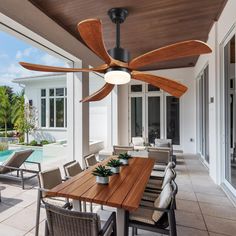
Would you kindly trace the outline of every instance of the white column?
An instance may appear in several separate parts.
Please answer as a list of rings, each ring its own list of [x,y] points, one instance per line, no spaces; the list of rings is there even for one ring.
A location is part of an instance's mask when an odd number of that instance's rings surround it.
[[[129,116],[128,112],[129,100],[128,96],[129,88],[128,84],[126,84],[118,87],[118,129],[118,140],[117,144],[122,145],[129,145],[129,133],[128,116]]]
[[[112,104],[111,111],[111,144],[112,146],[117,144],[118,142],[118,88],[116,85],[111,94],[111,106]]]
[[[84,155],[88,154],[89,148],[89,103],[81,103],[80,100],[84,97],[88,95],[89,89],[89,82],[87,73],[74,73],[72,74],[68,74],[67,79],[67,96],[68,104],[67,113],[68,113],[67,117],[68,122],[67,127],[67,140],[68,146],[67,150],[68,156],[67,155],[68,160],[77,160],[84,167],[84,161],[83,159]],[[74,63],[74,67],[82,68],[82,63],[79,61]]]

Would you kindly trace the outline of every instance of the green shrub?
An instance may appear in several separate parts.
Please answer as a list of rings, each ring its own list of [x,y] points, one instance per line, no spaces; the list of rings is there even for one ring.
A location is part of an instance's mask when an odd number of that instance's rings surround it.
[[[48,140],[43,140],[39,143],[42,145],[46,145],[50,143]]]
[[[29,145],[32,146],[37,146],[38,144],[36,140],[32,140]]]
[[[8,132],[7,133],[7,137],[13,137],[14,136],[14,132],[12,131]]]
[[[0,143],[0,151],[3,151],[8,149],[8,144],[6,143]]]

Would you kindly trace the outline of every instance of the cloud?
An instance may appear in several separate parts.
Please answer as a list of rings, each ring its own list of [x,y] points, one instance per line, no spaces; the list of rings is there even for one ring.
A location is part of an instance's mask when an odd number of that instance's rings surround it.
[[[0,59],[5,59],[9,57],[7,54],[3,53],[1,54],[0,55]]]
[[[47,65],[54,66],[66,66],[65,62],[64,61],[49,54],[44,54],[40,59],[40,63]]]
[[[30,48],[27,48],[23,50],[18,50],[16,53],[16,59],[22,59],[22,58],[31,56],[33,53],[37,52],[37,49],[32,47],[28,47]]]

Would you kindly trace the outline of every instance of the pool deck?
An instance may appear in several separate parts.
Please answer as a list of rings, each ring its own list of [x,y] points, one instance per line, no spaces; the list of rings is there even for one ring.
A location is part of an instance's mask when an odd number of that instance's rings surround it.
[[[178,236],[230,236],[235,235],[236,229],[236,208],[228,198],[219,186],[215,185],[209,176],[206,169],[195,155],[186,155],[178,158],[178,164],[176,168],[177,172],[177,177],[176,181],[180,190],[177,195],[177,208],[176,213]],[[26,185],[27,190],[22,190],[18,183],[1,179],[0,185],[4,188],[2,191],[2,203],[0,203],[0,235],[15,236],[33,236],[35,231],[36,200],[37,194],[36,185],[37,183],[34,179],[30,184],[35,185]],[[45,212],[43,208],[41,212],[40,235],[44,235],[44,228]],[[43,165],[43,169],[47,169],[52,167],[61,166],[66,160],[60,160],[59,162],[48,165]],[[139,231],[139,235],[146,235],[150,236],[159,235],[145,231]],[[99,209],[96,205],[94,210]]]

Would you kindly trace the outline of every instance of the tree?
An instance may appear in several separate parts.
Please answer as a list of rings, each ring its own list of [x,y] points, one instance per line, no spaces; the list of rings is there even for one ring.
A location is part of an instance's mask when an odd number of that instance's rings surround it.
[[[22,93],[16,94],[13,97],[13,104],[14,104],[12,108],[12,122],[14,125],[14,127],[19,134],[22,142],[24,141],[24,136],[26,133],[26,139],[27,145],[29,142],[29,133],[36,129],[37,117],[37,113],[35,108],[27,103],[25,103],[24,94],[24,92],[20,92]]]
[[[10,105],[9,96],[6,87],[0,87],[0,123],[4,124],[5,130],[5,137],[7,137],[7,124],[10,119],[11,112],[10,109]]]

